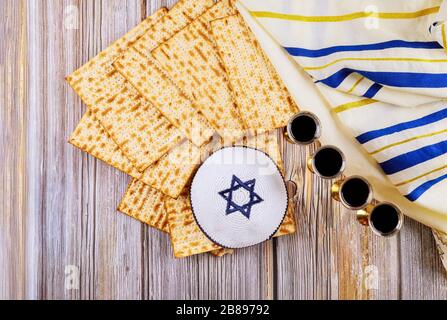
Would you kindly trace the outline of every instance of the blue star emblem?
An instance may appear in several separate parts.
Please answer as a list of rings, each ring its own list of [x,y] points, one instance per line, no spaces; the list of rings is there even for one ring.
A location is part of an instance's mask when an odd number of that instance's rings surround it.
[[[229,215],[233,213],[238,212],[242,213],[247,219],[250,219],[251,211],[253,206],[260,203],[264,201],[254,190],[256,183],[256,179],[244,182],[233,174],[231,186],[229,189],[219,192],[219,195],[223,197],[227,202],[226,215]],[[246,190],[249,194],[249,200],[246,204],[242,205],[237,204],[233,199],[233,193],[241,189]]]

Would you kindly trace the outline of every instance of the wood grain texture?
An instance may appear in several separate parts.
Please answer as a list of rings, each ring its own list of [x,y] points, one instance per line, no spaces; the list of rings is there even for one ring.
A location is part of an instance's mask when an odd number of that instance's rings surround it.
[[[404,298],[427,299],[447,299],[447,278],[439,260],[430,229],[408,219],[400,236],[387,240],[378,238],[357,224],[353,214],[330,200],[329,183],[314,178],[304,169],[305,159],[315,147],[301,148],[281,142],[287,169],[287,177],[297,182],[296,213],[299,231],[295,236],[281,238],[257,247],[238,251],[234,254],[220,259],[205,255],[174,261],[168,236],[118,213],[116,208],[129,180],[126,176],[67,145],[68,138],[86,109],[65,82],[64,77],[83,64],[145,17],[162,6],[171,6],[177,0],[94,0],[0,0],[2,14],[0,69],[0,129],[1,165],[0,259],[0,299],[301,299],[397,299]],[[66,281],[70,266],[80,269],[79,289],[67,290]],[[371,278],[377,272],[377,284]]]

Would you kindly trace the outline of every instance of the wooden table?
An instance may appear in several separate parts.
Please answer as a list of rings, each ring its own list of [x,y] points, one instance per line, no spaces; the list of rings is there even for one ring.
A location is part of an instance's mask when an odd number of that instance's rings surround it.
[[[357,223],[352,213],[342,209],[329,198],[329,183],[313,178],[305,169],[305,159],[311,150],[282,144],[284,158],[287,165],[287,177],[296,179],[298,186],[296,212],[298,231],[296,235],[283,238],[218,259],[206,254],[178,261],[174,260],[168,236],[116,212],[116,208],[130,178],[67,145],[67,140],[85,110],[79,99],[64,81],[64,77],[83,64],[161,5],[171,6],[174,1],[144,0],[5,0],[0,2],[2,17],[0,32],[1,45],[0,68],[1,77],[0,140],[1,177],[0,252],[0,298],[85,299],[373,299],[425,298],[447,299],[447,276],[441,265],[431,231],[418,223],[408,220],[399,236],[391,239],[379,239]],[[79,269],[79,286],[75,283]]]

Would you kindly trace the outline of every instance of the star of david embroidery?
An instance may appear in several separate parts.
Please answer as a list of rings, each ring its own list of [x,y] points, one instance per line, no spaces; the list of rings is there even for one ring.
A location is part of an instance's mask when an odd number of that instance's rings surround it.
[[[256,183],[256,179],[244,182],[233,174],[231,186],[229,189],[219,192],[219,195],[223,197],[227,202],[226,215],[232,214],[236,212],[240,212],[242,214],[248,219],[250,219],[251,211],[253,206],[260,203],[264,201],[254,190]],[[242,189],[249,193],[249,200],[245,205],[240,205],[233,200],[233,193],[241,189]]]

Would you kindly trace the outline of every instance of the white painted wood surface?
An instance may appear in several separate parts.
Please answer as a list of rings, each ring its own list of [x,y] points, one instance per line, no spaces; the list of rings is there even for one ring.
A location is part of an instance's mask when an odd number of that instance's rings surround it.
[[[328,183],[311,177],[303,166],[309,150],[283,144],[283,153],[289,178],[294,178],[298,184],[298,201],[296,207],[298,234],[239,252],[221,259],[205,255],[177,261],[173,259],[168,237],[116,212],[116,208],[129,180],[126,176],[71,147],[65,142],[86,109],[64,81],[64,77],[83,64],[149,14],[162,6],[170,6],[177,0],[0,0],[2,16],[0,32],[0,81],[0,142],[1,180],[0,191],[2,203],[0,211],[0,299],[306,299],[430,299],[447,299],[447,277],[441,265],[430,229],[408,219],[402,232],[396,239],[379,239],[357,224],[352,214],[330,200]],[[71,266],[80,270],[79,289],[66,290],[66,268]],[[78,10],[78,19],[65,20]]]

